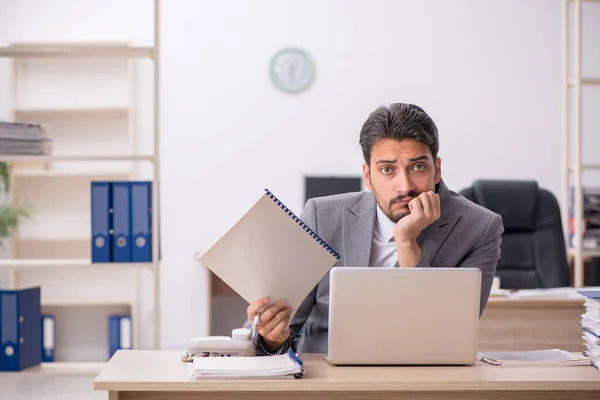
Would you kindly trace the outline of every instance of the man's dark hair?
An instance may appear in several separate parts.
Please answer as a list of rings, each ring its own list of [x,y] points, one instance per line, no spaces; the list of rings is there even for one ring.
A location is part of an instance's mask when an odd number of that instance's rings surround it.
[[[359,142],[362,148],[363,155],[367,164],[370,165],[370,158],[373,145],[380,139],[394,139],[399,141],[405,139],[414,139],[429,146],[434,160],[437,158],[439,148],[438,133],[436,125],[426,112],[418,106],[411,104],[395,103],[380,107],[371,113],[363,125],[360,134]]]

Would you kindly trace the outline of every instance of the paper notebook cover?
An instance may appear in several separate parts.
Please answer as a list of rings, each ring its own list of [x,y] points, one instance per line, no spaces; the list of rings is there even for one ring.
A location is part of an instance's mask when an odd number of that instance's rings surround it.
[[[271,304],[283,299],[292,309],[292,317],[308,294],[335,264],[341,256],[320,238],[267,189],[245,214],[211,246],[196,256],[199,260],[244,299],[249,303],[264,297],[270,298]]]
[[[266,357],[194,357],[190,373],[195,378],[251,378],[300,377],[304,373],[302,361],[291,351],[286,354]]]
[[[496,365],[503,366],[562,366],[585,365],[591,365],[591,360],[581,353],[575,352],[569,352],[558,349],[553,349],[549,350],[515,351],[485,352],[481,352],[477,354],[477,359]]]

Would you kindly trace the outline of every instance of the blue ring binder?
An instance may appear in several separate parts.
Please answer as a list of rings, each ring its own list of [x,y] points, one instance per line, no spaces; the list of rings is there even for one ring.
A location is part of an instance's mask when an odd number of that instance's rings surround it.
[[[336,258],[340,260],[340,255],[314,232],[303,222],[288,208],[271,192],[267,189],[265,189],[266,194],[270,198],[291,217],[296,222],[313,238],[324,248],[332,255]]]

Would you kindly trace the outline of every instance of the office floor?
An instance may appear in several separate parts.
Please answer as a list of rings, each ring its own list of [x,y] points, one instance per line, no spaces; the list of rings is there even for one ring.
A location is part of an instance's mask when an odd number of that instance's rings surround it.
[[[97,391],[93,391],[93,385],[94,375],[76,375],[70,376],[64,375],[22,374],[0,373],[0,399],[13,400],[106,400],[108,397],[107,392]]]

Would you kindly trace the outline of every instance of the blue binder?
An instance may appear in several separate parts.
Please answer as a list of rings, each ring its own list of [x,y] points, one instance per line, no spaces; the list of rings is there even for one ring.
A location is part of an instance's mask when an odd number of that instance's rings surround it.
[[[112,200],[112,228],[113,232],[112,249],[112,262],[131,262],[131,211],[130,207],[131,187],[131,182],[111,182]]]
[[[152,262],[152,236],[151,232],[152,224],[152,212],[151,208],[152,190],[152,182],[146,181],[135,181],[131,183],[131,228],[132,232],[131,237],[132,242],[131,246],[132,252],[131,257],[131,261],[136,262]]]
[[[106,263],[111,261],[111,250],[112,246],[110,233],[111,229],[110,221],[111,203],[110,182],[104,182],[94,181],[91,185],[91,258],[92,262]]]
[[[47,363],[54,362],[55,358],[55,335],[56,331],[55,324],[55,320],[54,316],[50,315],[42,315],[42,362]]]
[[[132,343],[132,332],[131,317],[128,315],[111,315],[109,318],[109,329],[108,333],[109,341],[109,359],[120,349],[129,350],[133,348]]]
[[[41,287],[34,287],[20,290],[0,290],[0,371],[19,371],[41,363],[42,355],[40,350],[41,336]]]

